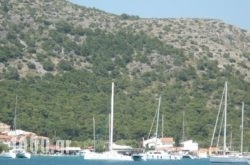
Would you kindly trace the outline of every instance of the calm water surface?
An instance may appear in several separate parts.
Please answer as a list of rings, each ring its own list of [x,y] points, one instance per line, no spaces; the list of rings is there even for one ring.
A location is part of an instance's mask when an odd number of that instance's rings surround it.
[[[8,159],[0,158],[0,165],[216,165],[214,164],[210,164],[210,162],[206,159],[188,160],[190,159],[176,160],[168,160],[170,161],[164,160],[147,161],[135,162],[128,162],[108,161],[101,161],[85,160],[84,161],[82,157],[56,157],[34,156],[30,159]]]

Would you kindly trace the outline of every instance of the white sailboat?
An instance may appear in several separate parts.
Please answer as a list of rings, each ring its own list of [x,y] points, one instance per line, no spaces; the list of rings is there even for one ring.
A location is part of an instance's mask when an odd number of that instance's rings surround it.
[[[85,151],[83,155],[84,159],[87,160],[103,160],[120,161],[133,161],[132,157],[128,155],[124,155],[120,153],[116,152],[118,151],[113,150],[113,125],[114,101],[114,82],[112,82],[111,93],[111,108],[110,121],[110,125],[109,142],[109,151],[108,151],[101,153],[93,152],[89,151]]]
[[[16,151],[16,158],[26,158],[30,159],[31,157],[31,153],[28,152],[23,149],[16,149],[15,153]]]
[[[223,93],[224,93],[224,107],[223,118],[224,122],[223,139],[223,147],[222,154],[218,155],[213,155],[209,157],[209,161],[212,163],[248,163],[248,159],[241,154],[236,154],[234,153],[232,154],[227,147],[226,139],[227,133],[227,91],[228,89],[227,82],[225,82],[225,85]],[[212,146],[214,135],[216,129],[216,125],[215,127],[211,143],[211,147]],[[216,122],[217,125],[218,118],[220,111],[221,110],[219,110]],[[223,101],[223,96],[222,99]],[[243,120],[241,121],[243,122]],[[243,127],[243,123],[242,124]],[[243,118],[243,115],[242,116]]]
[[[30,153],[25,151],[24,149],[19,149],[15,148],[10,150],[7,152],[2,152],[4,153],[0,154],[0,157],[5,158],[13,158],[11,159],[20,158],[26,158],[30,159],[31,158],[31,154]]]
[[[16,154],[16,158],[26,158],[30,159],[31,157],[31,153],[27,152],[24,148],[20,147],[16,148],[18,147],[14,146],[13,152],[17,153]],[[14,124],[14,130],[16,134],[16,118],[17,104],[17,95],[16,97],[16,104],[15,109]]]
[[[16,144],[13,144],[13,148],[7,152],[2,152],[4,153],[0,154],[0,157],[9,158],[29,158],[27,159],[31,158],[31,153],[28,152],[20,146],[16,146]],[[16,118],[17,114],[16,116],[17,108],[17,97],[16,95],[15,102],[14,117],[13,130],[14,128],[14,136],[17,136],[16,123]]]
[[[16,158],[16,152],[12,149],[12,150],[7,151],[9,152],[2,152],[0,155],[0,157],[5,158],[12,158],[12,159]]]
[[[180,159],[180,156],[171,154],[166,151],[165,152],[162,148],[165,146],[162,143],[160,138],[158,138],[158,127],[160,110],[161,100],[161,95],[159,98],[158,107],[156,111],[155,117],[154,119],[156,118],[156,128],[154,137],[153,137],[149,139],[149,135],[147,140],[143,140],[143,147],[149,147],[149,148],[153,147],[155,149],[153,150],[149,150],[144,153],[136,154],[132,156],[134,160],[168,160],[173,159],[175,160]],[[155,120],[153,120],[153,122],[151,128],[152,130],[153,125]],[[151,130],[150,131],[151,133]],[[150,136],[150,133],[149,134]]]

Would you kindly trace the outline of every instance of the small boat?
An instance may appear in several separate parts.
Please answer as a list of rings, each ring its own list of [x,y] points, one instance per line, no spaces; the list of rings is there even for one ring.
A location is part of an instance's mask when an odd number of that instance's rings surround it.
[[[14,150],[10,150],[7,152],[2,152],[4,153],[0,154],[0,157],[5,158],[10,158],[15,159],[16,158],[16,154]]]
[[[154,159],[162,160],[160,159],[165,160],[169,160],[171,159],[171,155],[167,152],[159,150],[154,150],[152,151],[147,151],[145,154],[146,159],[149,160],[156,160]]]
[[[188,153],[189,154],[184,154],[182,157],[182,158],[187,159],[198,159],[198,156],[192,155]]]
[[[162,150],[150,150],[148,151],[143,153],[133,154],[132,157],[134,161],[138,161],[153,160],[178,160],[182,159],[182,156],[177,154],[170,153]]]
[[[23,149],[17,149],[15,150],[16,154],[16,158],[26,158],[30,159],[31,157],[31,153],[27,152]]]
[[[13,158],[11,159],[20,158],[26,158],[30,159],[31,157],[31,153],[27,152],[23,149],[12,149],[7,152],[2,152],[4,153],[0,154],[0,157],[5,158]]]
[[[135,153],[137,154],[132,154],[132,159],[135,161],[146,161],[147,160],[145,156],[146,155]]]

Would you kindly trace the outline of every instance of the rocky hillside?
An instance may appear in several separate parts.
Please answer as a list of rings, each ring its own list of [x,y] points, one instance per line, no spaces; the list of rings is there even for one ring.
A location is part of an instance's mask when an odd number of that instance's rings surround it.
[[[42,75],[48,72],[55,74],[58,72],[57,66],[60,61],[65,60],[73,61],[74,68],[91,68],[91,62],[82,57],[74,50],[74,46],[81,46],[85,42],[87,35],[81,34],[80,30],[88,28],[94,30],[98,29],[108,33],[116,33],[122,30],[135,34],[139,34],[142,32],[153,38],[157,38],[165,44],[181,49],[187,58],[185,65],[191,65],[197,68],[197,62],[201,60],[212,60],[216,61],[219,69],[226,69],[228,66],[234,68],[234,71],[243,75],[248,82],[250,79],[248,72],[250,65],[249,61],[250,43],[250,32],[225,23],[219,20],[207,19],[141,19],[135,16],[131,16],[124,14],[118,16],[94,9],[77,6],[65,1],[55,1],[37,0],[33,1],[25,0],[18,1],[14,0],[10,0],[1,4],[1,22],[0,26],[1,40],[1,72],[15,68],[20,76],[24,77],[28,75]],[[158,53],[152,52],[146,56],[153,63],[149,64],[145,64],[138,61],[134,60],[127,64],[129,70],[141,69],[145,73],[148,69],[152,69],[152,65],[164,61],[171,66],[171,59],[166,58]],[[54,69],[46,68],[45,64],[41,61],[42,56],[46,56],[48,64],[52,65]]]

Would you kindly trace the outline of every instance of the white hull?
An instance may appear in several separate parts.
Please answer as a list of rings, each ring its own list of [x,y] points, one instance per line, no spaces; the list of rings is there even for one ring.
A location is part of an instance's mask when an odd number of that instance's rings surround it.
[[[222,155],[220,156],[211,156],[209,159],[210,162],[213,163],[248,163],[249,160],[245,157],[230,155]]]
[[[0,154],[0,157],[5,158],[12,158],[12,159],[16,158],[16,154],[10,151],[8,152],[7,152]]]
[[[132,157],[127,155],[124,155],[114,151],[108,151],[106,152],[101,153],[91,152],[85,152],[83,156],[85,160],[102,160],[119,161],[133,161]]]
[[[179,160],[183,157],[182,156],[173,154],[170,154],[166,152],[162,151],[148,151],[148,152],[140,154],[144,159],[149,160]]]
[[[24,150],[17,150],[16,153],[16,158],[26,158],[30,159],[31,157],[31,153],[27,152]]]
[[[27,159],[31,158],[31,153],[24,151],[26,150],[20,149],[13,149],[9,151],[4,153],[0,154],[0,157],[7,158],[29,158]]]
[[[198,159],[200,157],[188,154],[186,154],[181,157],[184,159]]]
[[[133,160],[136,161],[146,161],[147,160],[145,155],[141,154],[133,154],[132,157]]]

